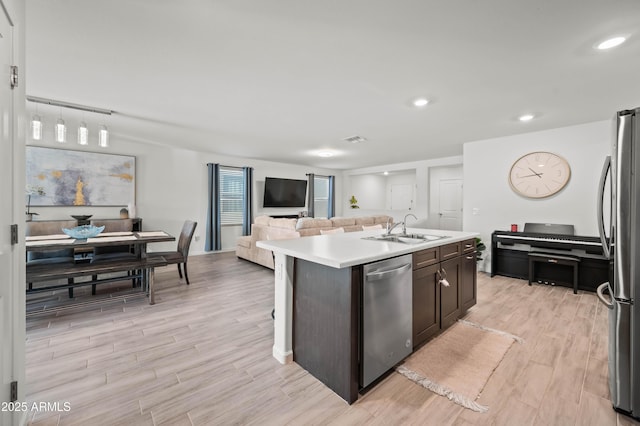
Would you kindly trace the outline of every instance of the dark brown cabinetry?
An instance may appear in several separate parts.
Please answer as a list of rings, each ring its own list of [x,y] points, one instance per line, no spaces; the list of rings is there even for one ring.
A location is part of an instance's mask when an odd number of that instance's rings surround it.
[[[475,237],[462,242],[462,256],[460,257],[462,272],[460,291],[461,298],[460,303],[462,311],[460,315],[464,315],[469,308],[476,304],[478,290],[476,253],[476,242]]]
[[[477,300],[477,266],[475,248],[475,243],[474,241],[473,249],[464,253],[461,258],[461,286],[460,290],[461,296],[461,314],[464,314],[468,309],[476,304]]]
[[[296,258],[295,265],[295,285],[293,309],[293,341],[294,361],[326,385],[347,402],[352,403],[357,400],[359,385],[359,367],[358,350],[361,339],[359,335],[360,300],[362,281],[362,266],[338,269]]]
[[[418,251],[413,254],[413,343],[416,347],[450,326],[472,306],[476,303],[476,281],[475,240],[471,239],[465,241],[449,244],[439,247]]]
[[[294,281],[292,323],[293,360],[350,404],[357,400],[360,388],[362,344],[363,264],[339,269],[296,258],[294,266]],[[413,253],[412,294],[413,329],[412,336],[414,348],[428,340],[455,322],[470,307],[476,303],[475,256],[475,243],[473,239],[418,251]],[[443,278],[448,282],[449,286],[443,286]]]
[[[460,295],[461,273],[460,269],[461,263],[460,256],[441,262],[440,266],[442,279],[440,286],[441,288],[440,306],[441,316],[441,331],[452,325],[460,317],[461,311],[460,303],[461,299]]]
[[[437,264],[421,268],[414,269],[413,274],[413,332],[412,337],[414,347],[440,332],[440,296],[439,273],[439,262]]]

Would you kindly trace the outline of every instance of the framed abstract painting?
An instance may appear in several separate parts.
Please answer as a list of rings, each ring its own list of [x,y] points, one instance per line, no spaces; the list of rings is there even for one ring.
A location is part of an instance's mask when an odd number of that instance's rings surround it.
[[[122,155],[60,149],[31,146],[26,146],[26,184],[31,206],[124,206],[135,203],[135,157]]]

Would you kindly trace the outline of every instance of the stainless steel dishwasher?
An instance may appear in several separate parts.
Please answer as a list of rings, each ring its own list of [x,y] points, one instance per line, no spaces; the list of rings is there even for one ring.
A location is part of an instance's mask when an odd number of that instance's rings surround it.
[[[362,387],[366,387],[412,352],[412,256],[411,254],[364,265],[363,270],[364,277],[362,315],[362,369],[360,383]]]

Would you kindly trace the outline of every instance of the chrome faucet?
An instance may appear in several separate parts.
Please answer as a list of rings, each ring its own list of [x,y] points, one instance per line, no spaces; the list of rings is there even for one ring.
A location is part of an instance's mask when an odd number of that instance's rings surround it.
[[[408,216],[412,216],[413,218],[417,220],[418,219],[414,214],[410,213],[410,214],[405,215],[404,220],[400,223],[402,223],[402,234],[405,235],[406,235],[406,221]]]
[[[392,225],[391,226],[390,222],[392,219],[393,218],[389,218],[387,221],[386,226],[386,234],[387,236],[390,235],[392,230],[399,225],[401,225],[402,224],[404,228],[404,222],[398,222]]]
[[[413,214],[409,214],[405,215],[404,220],[396,223],[392,225],[390,224],[391,218],[388,219],[386,225],[386,234],[387,236],[391,234],[392,230],[399,225],[402,225],[402,234],[400,235],[406,235],[406,223],[407,217],[411,216],[415,219],[417,220],[417,217]]]

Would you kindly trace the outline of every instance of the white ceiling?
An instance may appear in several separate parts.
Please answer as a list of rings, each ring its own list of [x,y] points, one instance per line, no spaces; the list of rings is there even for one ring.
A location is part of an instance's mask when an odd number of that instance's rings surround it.
[[[232,155],[329,168],[344,169],[461,155],[464,142],[608,119],[618,110],[640,106],[640,0],[340,0],[324,1],[290,0],[26,0],[26,94],[115,110],[108,122],[114,138],[177,146]],[[618,33],[630,36],[626,44],[608,51],[595,51],[593,44]],[[415,96],[428,96],[431,104],[420,110],[410,105]],[[342,139],[356,134],[369,141],[351,145]],[[517,117],[529,111],[538,117],[529,123],[518,122]],[[323,159],[313,154],[321,150],[334,150],[335,156]]]

